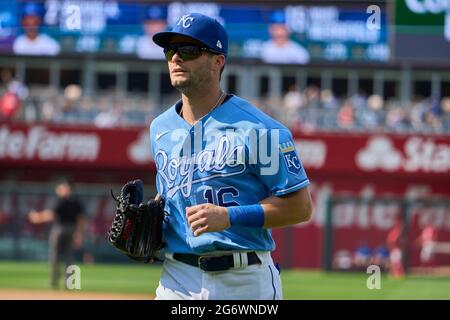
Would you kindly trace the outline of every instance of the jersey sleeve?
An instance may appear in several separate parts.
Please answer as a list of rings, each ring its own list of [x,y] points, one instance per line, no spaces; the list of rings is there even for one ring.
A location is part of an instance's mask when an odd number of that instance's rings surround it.
[[[300,158],[291,134],[289,130],[285,129],[273,129],[263,138],[267,140],[270,147],[270,153],[265,150],[261,150],[262,143],[260,137],[258,145],[260,155],[265,153],[265,159],[261,159],[259,155],[257,163],[253,166],[256,174],[263,183],[271,192],[274,196],[281,196],[295,191],[305,187],[310,184],[309,180]]]

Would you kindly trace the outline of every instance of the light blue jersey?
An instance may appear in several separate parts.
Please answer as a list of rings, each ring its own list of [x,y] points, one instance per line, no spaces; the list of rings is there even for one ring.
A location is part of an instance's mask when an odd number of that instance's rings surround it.
[[[291,133],[287,128],[244,100],[234,95],[229,95],[227,100],[202,118],[192,127],[179,114],[181,102],[177,103],[155,119],[150,125],[151,151],[157,167],[157,176],[156,181],[158,193],[166,199],[166,209],[170,214],[164,232],[168,252],[190,253],[199,254],[215,251],[232,250],[251,250],[272,251],[276,248],[269,229],[252,227],[232,226],[224,231],[207,233],[194,237],[186,218],[186,207],[209,202],[221,206],[236,206],[256,204],[271,195],[282,196],[307,186],[309,182],[294,145]]]

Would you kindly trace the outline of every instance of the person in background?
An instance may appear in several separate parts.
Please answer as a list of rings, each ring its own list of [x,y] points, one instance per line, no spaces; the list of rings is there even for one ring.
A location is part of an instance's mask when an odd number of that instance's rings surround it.
[[[405,276],[405,272],[403,262],[403,248],[404,244],[403,231],[403,224],[401,219],[397,219],[397,220],[392,228],[388,233],[387,238],[387,244],[389,249],[390,265],[390,273],[393,278],[397,278],[401,279]]]
[[[153,35],[166,29],[167,25],[166,19],[167,15],[167,9],[161,6],[150,6],[146,12],[146,16],[145,21],[143,26],[145,34],[138,39],[136,51],[137,56],[142,59],[149,59],[164,60],[165,58],[164,54],[161,50],[161,48],[154,43],[152,39]]]
[[[20,81],[14,78],[11,69],[6,68],[0,71],[0,77],[1,82],[0,91],[0,119],[7,121],[16,120],[21,117],[23,101],[28,97],[29,92],[27,87]]]
[[[352,130],[355,126],[355,122],[354,109],[352,104],[350,100],[346,99],[348,100],[345,100],[340,109],[337,115],[337,124],[339,128],[347,130]]]
[[[363,243],[359,246],[358,246],[354,254],[353,261],[354,266],[358,269],[364,269],[368,267],[372,258],[372,254],[371,250],[367,244]]]
[[[5,93],[0,97],[0,119],[4,120],[9,121],[16,119],[20,113],[22,105],[22,104],[18,97],[13,93],[9,91]]]
[[[420,259],[422,267],[434,267],[435,257],[435,250],[438,239],[438,234],[436,228],[433,223],[430,222],[425,226],[420,235],[416,240],[416,243],[420,245],[421,249],[420,254]]]
[[[305,64],[309,62],[310,56],[308,52],[304,47],[290,39],[291,32],[286,24],[284,11],[278,10],[271,15],[269,29],[270,39],[263,43],[261,51],[261,58],[264,62],[269,63],[292,64]]]
[[[84,209],[82,204],[77,197],[72,194],[73,186],[69,180],[63,179],[56,185],[55,192],[57,196],[57,200],[53,208],[49,209],[45,209],[41,211],[31,210],[28,215],[29,221],[34,224],[39,224],[53,222],[50,232],[49,239],[49,257],[51,268],[51,288],[57,290],[60,276],[60,263],[64,260],[66,268],[73,263],[73,250],[81,247],[83,242],[84,217]]]
[[[302,92],[298,89],[296,85],[290,85],[288,92],[284,95],[283,100],[284,118],[284,122],[290,127],[294,126],[299,120],[300,115],[300,111],[305,105],[305,100]]]
[[[377,265],[384,271],[390,270],[389,269],[390,264],[389,261],[389,249],[384,245],[380,245],[379,247],[375,248],[372,259],[371,264]]]
[[[42,10],[41,6],[35,3],[25,3],[23,9],[23,13],[21,22],[24,32],[24,34],[16,38],[13,44],[13,52],[22,55],[49,55],[51,56],[59,54],[60,50],[60,46],[58,42],[49,36],[38,31],[42,21],[41,14]]]

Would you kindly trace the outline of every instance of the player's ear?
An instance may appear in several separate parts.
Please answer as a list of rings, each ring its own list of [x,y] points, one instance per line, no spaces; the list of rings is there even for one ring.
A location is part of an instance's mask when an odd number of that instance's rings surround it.
[[[215,58],[215,62],[217,65],[219,70],[224,66],[225,62],[225,56],[223,55],[216,55],[214,56]]]
[[[214,56],[213,64],[215,69],[217,69],[217,72],[221,72],[219,71],[224,67],[225,63],[225,56],[223,55],[214,55],[213,58]]]

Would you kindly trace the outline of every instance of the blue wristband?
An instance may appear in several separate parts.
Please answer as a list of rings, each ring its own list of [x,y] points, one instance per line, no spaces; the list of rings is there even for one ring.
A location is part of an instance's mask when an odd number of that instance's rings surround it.
[[[231,226],[259,227],[264,227],[264,211],[263,207],[259,204],[254,205],[236,206],[228,207],[228,212]]]

